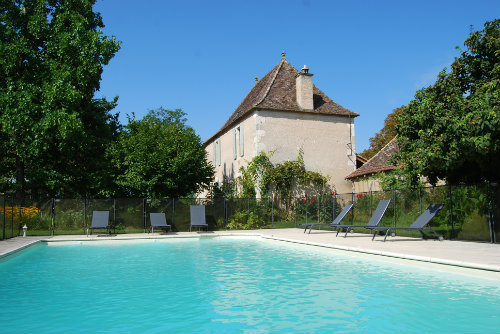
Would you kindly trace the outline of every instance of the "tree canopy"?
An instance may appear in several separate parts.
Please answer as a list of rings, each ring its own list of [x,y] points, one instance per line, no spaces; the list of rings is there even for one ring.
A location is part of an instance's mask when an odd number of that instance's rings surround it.
[[[361,154],[364,158],[370,159],[392,140],[396,135],[396,124],[398,115],[404,112],[406,106],[401,106],[401,107],[394,109],[385,119],[383,128],[372,137],[369,139],[370,145],[368,149],[364,150]]]
[[[466,49],[461,51],[461,55],[455,59],[449,72],[445,69],[439,74],[436,82],[431,86],[418,91],[405,112],[398,115],[396,128],[400,153],[398,161],[404,164],[406,170],[416,183],[419,175],[426,176],[433,185],[440,179],[453,183],[487,181],[500,181],[500,120],[499,116],[500,106],[500,19],[484,23],[484,30],[471,32],[470,36],[464,42]]]
[[[116,100],[94,99],[94,94],[99,88],[103,68],[121,47],[114,37],[105,36],[100,29],[104,26],[101,16],[93,11],[94,0],[36,0],[28,1],[15,0],[0,2],[0,135],[2,142],[2,165],[1,191],[15,190],[20,198],[29,190],[33,196],[43,195],[76,196],[96,195],[103,183],[104,168],[102,160],[108,145],[118,133],[119,127],[117,116],[110,113],[116,104]]]
[[[202,189],[209,187],[214,175],[213,166],[206,160],[206,152],[201,147],[201,139],[197,136],[192,128],[186,125],[185,113],[180,110],[168,110],[161,108],[150,111],[142,120],[136,120],[134,115],[129,117],[129,121],[113,149],[113,160],[119,173],[117,177],[117,182],[121,187],[126,196],[145,197],[178,197],[191,195]]]

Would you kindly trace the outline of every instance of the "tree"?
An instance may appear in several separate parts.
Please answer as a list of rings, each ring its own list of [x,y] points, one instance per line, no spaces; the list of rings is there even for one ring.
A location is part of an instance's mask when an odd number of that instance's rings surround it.
[[[34,0],[30,1],[14,0],[0,2],[0,136],[3,141],[1,161],[7,163],[2,170],[2,185],[9,191],[15,191],[21,199],[27,191],[34,196],[45,194],[53,196],[84,196],[96,193],[95,182],[100,182],[104,174],[102,160],[109,143],[116,135],[119,128],[116,115],[110,113],[117,101],[95,100],[94,95],[98,89],[103,68],[120,48],[114,37],[105,37],[100,29],[104,26],[101,16],[91,9],[96,0]]]
[[[202,148],[201,139],[197,136],[192,128],[186,125],[185,113],[180,110],[167,110],[160,108],[149,112],[142,120],[136,120],[135,115],[129,116],[129,121],[113,150],[113,156],[114,162],[120,172],[117,178],[119,184],[123,189],[126,195],[138,197],[179,197],[191,195],[203,189],[207,189],[212,181],[214,173],[213,166],[207,162],[206,153]]]
[[[370,147],[362,152],[361,155],[366,158],[370,159],[392,140],[396,135],[396,124],[398,115],[399,115],[405,111],[406,106],[401,106],[401,107],[394,109],[385,119],[383,128],[373,137],[369,139],[370,143]]]
[[[500,106],[500,20],[485,22],[483,31],[472,32],[464,43],[466,49],[453,61],[449,74],[444,70],[439,74],[435,84],[418,91],[405,112],[398,115],[396,128],[400,153],[397,161],[403,164],[414,182],[418,181],[419,175],[426,176],[434,185],[440,178],[450,183],[490,181],[500,181],[500,120],[499,116]]]

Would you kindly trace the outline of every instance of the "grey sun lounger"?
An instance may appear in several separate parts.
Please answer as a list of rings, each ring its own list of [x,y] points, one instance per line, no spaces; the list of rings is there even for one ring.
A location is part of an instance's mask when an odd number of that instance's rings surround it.
[[[340,223],[337,227],[337,232],[336,236],[338,236],[339,232],[344,229],[345,229],[345,233],[344,237],[346,237],[351,228],[357,227],[369,229],[372,229],[378,226],[389,205],[391,201],[392,200],[380,200],[380,201],[375,211],[369,221],[366,225],[340,225]]]
[[[91,234],[94,229],[104,229],[108,230],[108,233],[110,233],[109,228],[109,211],[93,211],[92,218],[91,226],[87,228],[87,237],[89,234],[89,229]]]
[[[167,231],[171,229],[171,225],[167,224],[166,218],[164,213],[150,213],[150,224],[151,224],[149,229],[148,234],[150,230],[153,234],[154,232],[154,228],[164,229],[166,233]]]
[[[301,226],[305,226],[304,232],[304,234],[309,226],[309,234],[311,231],[313,226],[323,226],[337,227],[351,209],[353,207],[353,203],[347,205],[335,219],[330,223],[309,223],[301,224]]]
[[[401,230],[412,231],[419,231],[423,239],[424,239],[428,236],[424,233],[424,229],[426,229],[434,234],[440,241],[443,240],[443,237],[438,235],[433,229],[427,226],[439,211],[443,208],[443,204],[432,204],[408,227],[373,227],[374,232],[372,240],[376,237],[375,236],[378,231],[386,231],[384,242],[391,231]]]
[[[208,232],[208,224],[206,223],[205,212],[205,206],[201,205],[193,205],[191,206],[190,207],[190,225],[189,230],[191,233],[192,228],[197,227],[199,231],[200,229],[201,228],[205,228]]]

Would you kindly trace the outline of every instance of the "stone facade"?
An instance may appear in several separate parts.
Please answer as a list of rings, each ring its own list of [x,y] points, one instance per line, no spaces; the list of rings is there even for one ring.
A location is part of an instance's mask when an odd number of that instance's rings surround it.
[[[216,175],[215,181],[219,183],[236,178],[240,175],[239,170],[262,151],[268,153],[272,151],[271,161],[275,163],[287,160],[295,160],[302,149],[306,169],[330,176],[329,186],[339,193],[352,192],[352,183],[344,178],[355,170],[356,166],[354,126],[354,118],[359,115],[339,106],[312,84],[312,74],[305,72],[300,73],[283,58],[282,61],[257,83],[226,123],[217,133],[206,141],[203,146],[207,152],[208,157],[215,167]]]
[[[240,175],[239,171],[242,166],[246,166],[255,155],[254,139],[257,135],[254,117],[247,117],[237,123],[210,143],[204,145],[207,152],[207,156],[215,167],[215,182],[219,183],[225,179],[234,179]]]

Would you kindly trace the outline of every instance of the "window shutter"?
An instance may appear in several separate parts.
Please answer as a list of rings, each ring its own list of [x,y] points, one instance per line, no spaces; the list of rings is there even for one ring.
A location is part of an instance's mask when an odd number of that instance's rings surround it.
[[[213,144],[213,150],[212,154],[213,158],[213,165],[215,168],[216,164],[216,140]]]
[[[221,164],[221,144],[219,139],[217,142],[217,163],[219,167]]]
[[[236,160],[237,158],[237,151],[236,140],[236,136],[237,130],[235,129],[233,129],[233,159]]]
[[[243,130],[244,128],[242,124],[239,129],[240,129],[240,156],[244,156],[244,134]]]

